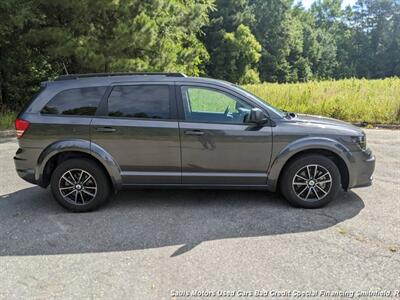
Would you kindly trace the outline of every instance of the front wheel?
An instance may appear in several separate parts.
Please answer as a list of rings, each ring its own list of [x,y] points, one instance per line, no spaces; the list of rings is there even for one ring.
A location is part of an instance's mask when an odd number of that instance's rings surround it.
[[[74,212],[85,212],[97,209],[99,207],[107,201],[110,193],[110,186],[108,178],[104,171],[99,165],[92,161],[87,159],[69,159],[57,166],[51,177],[51,189],[54,197],[60,205]]]
[[[339,190],[341,183],[341,177],[338,168],[334,162],[327,157],[320,155],[304,155],[295,160],[291,161],[285,168],[282,175],[280,188],[282,193],[289,203],[297,207],[310,208],[318,208],[324,206],[335,198]]]

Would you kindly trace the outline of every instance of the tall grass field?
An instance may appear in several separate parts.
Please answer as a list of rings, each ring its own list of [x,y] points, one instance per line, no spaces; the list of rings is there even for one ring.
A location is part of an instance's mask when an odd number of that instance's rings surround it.
[[[350,122],[365,122],[375,124],[400,124],[400,78],[389,78],[381,80],[350,79],[335,81],[324,81],[316,82],[283,84],[267,83],[243,86],[245,88],[276,107],[292,112],[321,115],[339,119]],[[0,111],[0,130],[5,129],[12,128],[17,113],[10,111]],[[197,105],[202,106],[214,105],[208,101],[202,101]]]
[[[374,124],[400,124],[400,78],[388,78],[381,80],[350,79],[335,81],[327,81],[289,84],[283,84],[265,83],[261,84],[244,86],[244,88],[250,91],[275,106],[288,111],[292,112],[321,115],[339,119],[350,122],[366,122]]]

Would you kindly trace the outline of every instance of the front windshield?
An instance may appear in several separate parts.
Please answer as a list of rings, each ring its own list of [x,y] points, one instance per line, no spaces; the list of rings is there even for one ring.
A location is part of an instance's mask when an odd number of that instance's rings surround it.
[[[265,100],[259,97],[248,91],[237,85],[233,84],[233,86],[239,89],[249,97],[257,101],[262,103],[262,104],[267,106],[267,107],[278,115],[282,117],[286,116],[285,112],[275,107],[270,104]]]

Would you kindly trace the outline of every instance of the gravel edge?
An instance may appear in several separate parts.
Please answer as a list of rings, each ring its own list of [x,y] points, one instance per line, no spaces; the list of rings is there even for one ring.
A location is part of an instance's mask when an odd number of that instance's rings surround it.
[[[16,134],[15,130],[0,130],[0,138],[16,137]]]

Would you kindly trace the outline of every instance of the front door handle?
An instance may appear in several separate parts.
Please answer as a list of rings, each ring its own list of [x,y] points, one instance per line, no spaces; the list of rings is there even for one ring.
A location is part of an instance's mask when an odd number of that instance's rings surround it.
[[[192,135],[199,136],[204,135],[204,132],[200,130],[188,130],[184,131],[185,135]]]
[[[101,132],[108,133],[116,132],[116,129],[111,127],[97,127],[96,130],[97,132]]]

